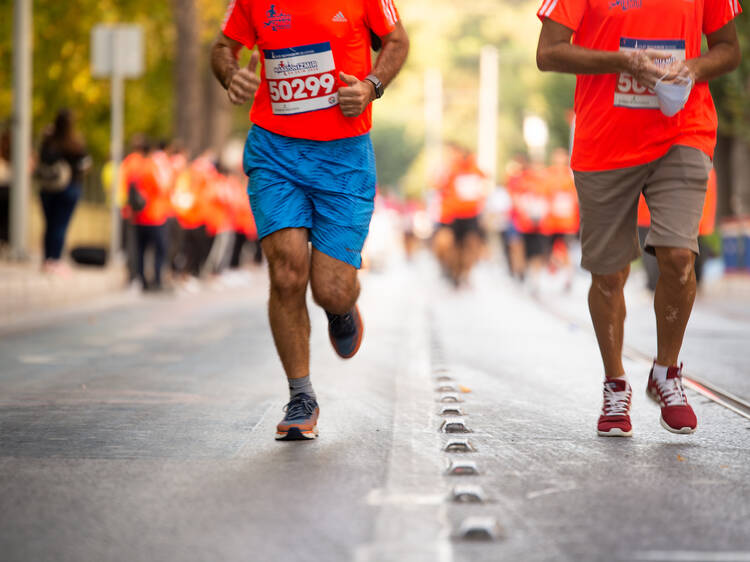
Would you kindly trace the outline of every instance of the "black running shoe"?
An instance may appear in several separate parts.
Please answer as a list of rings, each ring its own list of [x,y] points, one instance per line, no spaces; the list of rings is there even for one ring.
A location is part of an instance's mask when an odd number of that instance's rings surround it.
[[[334,349],[339,356],[346,359],[353,357],[357,352],[361,344],[363,335],[363,323],[356,304],[351,311],[342,315],[337,315],[326,312],[329,322],[329,335],[331,343]]]

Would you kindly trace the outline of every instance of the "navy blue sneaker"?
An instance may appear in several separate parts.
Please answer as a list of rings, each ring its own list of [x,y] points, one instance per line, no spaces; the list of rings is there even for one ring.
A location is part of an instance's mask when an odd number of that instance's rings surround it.
[[[351,311],[342,315],[337,315],[326,312],[329,322],[329,335],[331,343],[334,349],[339,356],[345,359],[353,357],[357,352],[361,344],[363,335],[363,323],[356,304]]]
[[[286,414],[283,420],[277,425],[276,440],[309,440],[314,439],[318,436],[317,421],[319,414],[319,408],[315,399],[304,393],[302,393],[293,397],[284,408]]]

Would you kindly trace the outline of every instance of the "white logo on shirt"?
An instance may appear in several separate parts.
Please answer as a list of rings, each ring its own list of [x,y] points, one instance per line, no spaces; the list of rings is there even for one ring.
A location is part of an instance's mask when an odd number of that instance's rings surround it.
[[[348,21],[344,14],[340,11],[332,18],[333,23],[334,22],[348,22]]]

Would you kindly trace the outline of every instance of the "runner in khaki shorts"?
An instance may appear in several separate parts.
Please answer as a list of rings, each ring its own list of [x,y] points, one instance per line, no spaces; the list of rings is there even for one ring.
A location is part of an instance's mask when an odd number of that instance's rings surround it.
[[[626,311],[623,290],[629,271],[629,263],[640,254],[636,227],[638,196],[643,192],[653,218],[646,242],[646,251],[656,255],[661,274],[655,293],[658,351],[647,383],[647,394],[661,405],[661,425],[674,433],[693,433],[698,421],[686,398],[678,358],[696,292],[696,283],[693,266],[707,177],[716,140],[717,118],[707,81],[735,69],[741,58],[733,18],[741,12],[738,0],[545,0],[537,14],[543,23],[536,56],[540,70],[578,74],[575,96],[576,129],[571,163],[581,206],[582,265],[592,273],[589,306],[604,365],[604,405],[598,423],[598,435],[631,436],[632,430],[629,414],[632,393],[622,363],[623,330]],[[701,53],[702,33],[707,36],[708,52]]]

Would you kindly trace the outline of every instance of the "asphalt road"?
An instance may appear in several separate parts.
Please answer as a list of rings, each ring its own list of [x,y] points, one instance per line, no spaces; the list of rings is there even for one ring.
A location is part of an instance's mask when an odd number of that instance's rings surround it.
[[[647,365],[628,363],[634,388],[633,439],[599,439],[594,432],[600,404],[600,363],[591,331],[563,320],[505,280],[493,264],[478,270],[473,289],[456,293],[441,281],[429,260],[417,264],[364,275],[361,305],[366,327],[365,344],[350,362],[337,359],[328,344],[323,312],[313,309],[312,376],[321,406],[320,439],[307,443],[277,443],[272,438],[287,392],[266,323],[264,273],[254,273],[238,287],[192,295],[144,299],[64,315],[0,336],[0,558],[4,561],[255,560],[259,561],[646,560],[750,560],[750,422],[692,393],[700,428],[693,436],[675,436],[660,428],[657,409],[644,398]],[[442,434],[438,385],[453,384],[469,434]],[[451,502],[453,487],[481,486],[482,503]],[[447,475],[450,461],[474,462],[475,475]],[[468,438],[475,451],[466,453],[443,451],[452,438]],[[468,517],[483,517],[470,540],[462,538],[461,527]],[[744,342],[738,339],[714,352],[742,358]],[[578,292],[554,304],[575,312]]]

